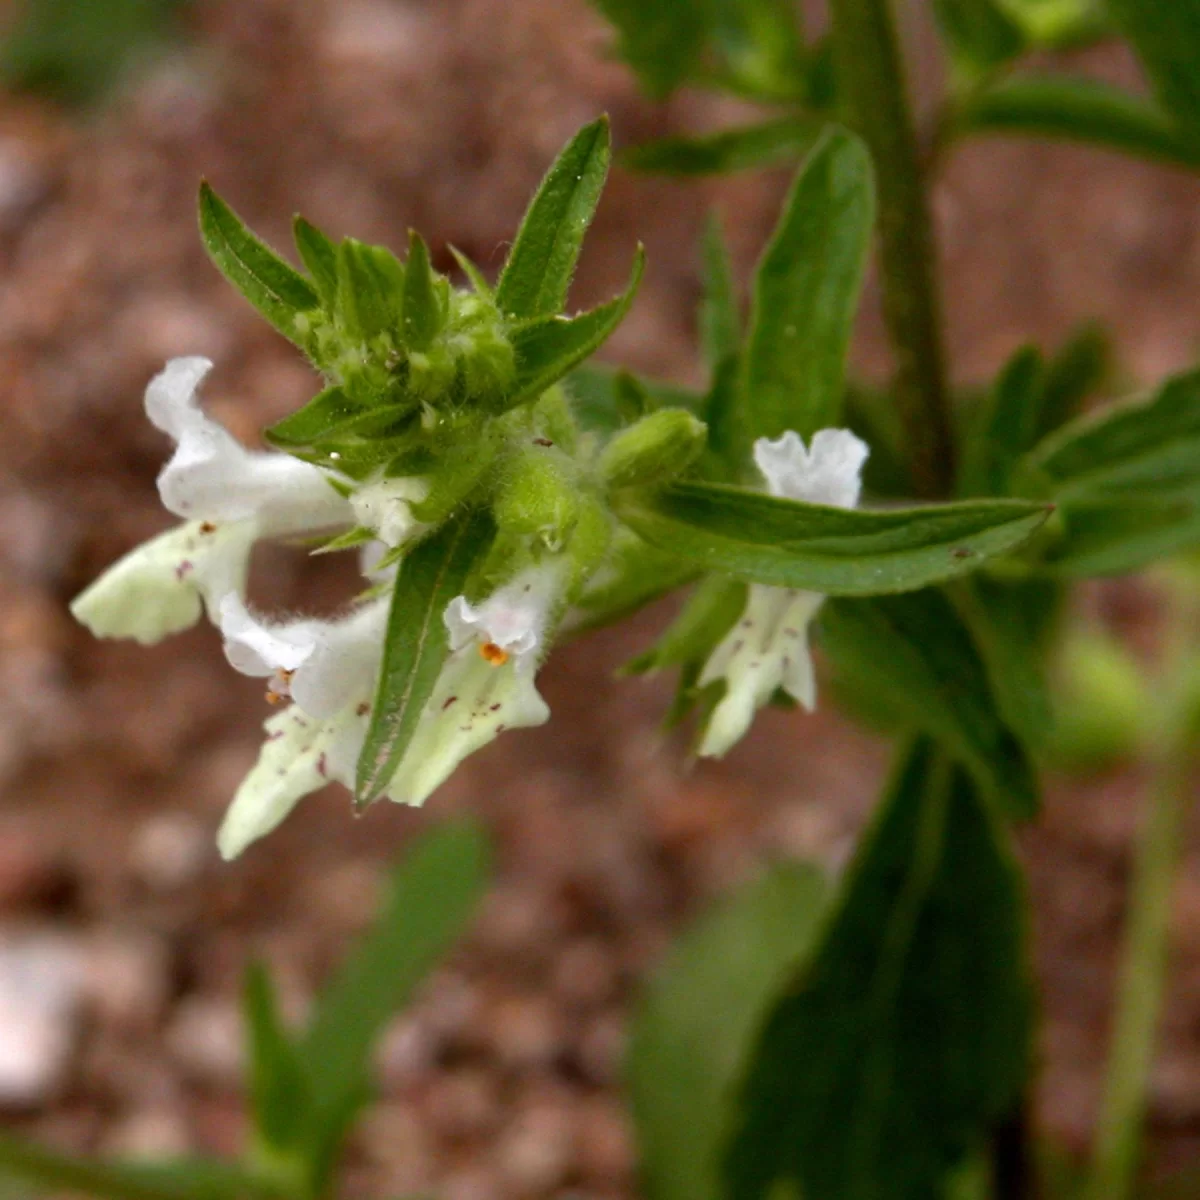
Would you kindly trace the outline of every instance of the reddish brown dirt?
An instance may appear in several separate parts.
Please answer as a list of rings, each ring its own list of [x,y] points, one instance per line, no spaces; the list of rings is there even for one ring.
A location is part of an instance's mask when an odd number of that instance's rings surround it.
[[[582,3],[218,0],[197,6],[194,46],[165,60],[102,111],[71,122],[35,100],[0,97],[0,936],[56,930],[84,953],[92,979],[69,1073],[50,1099],[4,1123],[69,1146],[110,1151],[235,1151],[244,1131],[234,1002],[247,955],[268,957],[295,1012],[371,911],[381,869],[418,829],[452,811],[477,811],[497,834],[500,876],[477,928],[386,1041],[382,1102],[355,1139],[345,1194],[387,1196],[429,1187],[448,1200],[568,1195],[596,1200],[634,1195],[634,1167],[619,1078],[624,1024],[638,983],[673,932],[700,905],[780,853],[842,859],[871,804],[886,751],[828,708],[812,719],[770,712],[725,763],[685,773],[682,747],[655,732],[667,685],[613,680],[612,669],[653,633],[664,608],[557,653],[543,677],[554,723],[507,737],[469,763],[422,813],[383,806],[355,822],[341,793],[310,799],[278,834],[231,867],[219,864],[210,840],[226,801],[255,754],[263,711],[257,687],[227,670],[210,629],[197,630],[152,649],[94,642],[68,618],[66,601],[121,552],[167,524],[152,483],[166,447],[140,412],[144,382],[172,354],[206,353],[219,363],[209,389],[213,410],[246,437],[311,394],[313,377],[208,266],[194,229],[194,189],[204,175],[269,239],[282,245],[294,209],[331,230],[398,245],[409,224],[423,229],[445,267],[448,242],[493,268],[540,170],[577,125],[607,109],[621,142],[728,119],[730,106],[697,96],[651,108],[604,52],[606,33]],[[986,375],[1025,337],[1052,343],[1085,316],[1111,322],[1131,375],[1149,379],[1192,355],[1200,278],[1200,184],[1187,176],[1078,149],[991,142],[956,154],[937,189],[954,363],[961,378]],[[1038,1105],[1043,1126],[1082,1150],[1094,1112],[1138,778],[1135,771],[1053,788],[1044,817],[1023,839],[1032,877],[1045,1025]],[[765,238],[787,177],[779,171],[690,186],[614,175],[573,297],[580,306],[612,293],[624,279],[635,240],[646,241],[651,266],[635,311],[608,348],[610,358],[681,379],[693,377],[696,237],[707,206],[721,207],[744,275]],[[1177,901],[1177,964],[1150,1115],[1157,1167],[1177,1165],[1200,1153],[1200,863],[1193,849]],[[336,568],[313,572],[296,555],[277,550],[258,565],[262,594],[292,607],[318,607],[339,593]],[[864,317],[860,361],[880,361],[878,321]],[[1129,63],[1107,53],[1096,68],[1135,79]]]

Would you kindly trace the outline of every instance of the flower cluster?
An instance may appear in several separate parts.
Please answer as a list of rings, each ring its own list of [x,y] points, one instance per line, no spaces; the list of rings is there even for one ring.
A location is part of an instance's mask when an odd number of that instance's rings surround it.
[[[204,610],[222,632],[227,659],[238,672],[267,680],[268,700],[285,706],[265,724],[267,737],[260,758],[238,790],[219,834],[220,851],[229,859],[276,826],[302,797],[334,780],[353,788],[373,701],[388,613],[386,597],[366,598],[332,620],[305,619],[276,622],[247,609],[245,589],[250,552],[259,539],[329,533],[368,523],[381,542],[394,547],[419,526],[406,509],[421,489],[410,480],[374,481],[355,490],[334,474],[281,453],[248,451],[200,409],[196,392],[212,364],[200,358],[173,360],[146,390],[146,411],[153,423],[176,440],[176,451],[158,478],[160,497],[184,523],[129,553],[76,599],[71,610],[95,635],[155,642],[196,622]],[[386,792],[396,801],[420,804],[462,760],[505,729],[540,724],[549,716],[533,680],[566,599],[572,570],[561,552],[531,563],[476,604],[458,595],[443,614],[451,650],[410,745]]]

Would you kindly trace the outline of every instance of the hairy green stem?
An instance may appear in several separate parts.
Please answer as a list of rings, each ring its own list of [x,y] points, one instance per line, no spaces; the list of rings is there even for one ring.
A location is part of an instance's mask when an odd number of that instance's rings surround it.
[[[1129,1195],[1140,1160],[1147,1088],[1154,1055],[1168,967],[1170,900],[1182,851],[1183,829],[1191,795],[1191,771],[1194,761],[1194,736],[1186,695],[1167,719],[1171,732],[1165,741],[1136,847],[1109,1062],[1087,1195],[1088,1200],[1122,1200]]]
[[[954,467],[933,237],[926,196],[923,167],[908,101],[901,59],[888,0],[831,0],[834,49],[840,88],[850,122],[867,142],[876,166],[879,212],[880,255],[884,311],[896,359],[896,401],[906,429],[915,488],[926,497],[944,496],[951,491]]]

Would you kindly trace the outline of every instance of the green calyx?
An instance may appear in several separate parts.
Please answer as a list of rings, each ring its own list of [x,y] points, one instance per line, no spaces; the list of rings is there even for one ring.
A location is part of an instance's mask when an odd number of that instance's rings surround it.
[[[699,458],[707,440],[707,428],[704,422],[683,408],[663,408],[651,413],[613,437],[600,456],[599,473],[606,486],[612,489],[666,482],[681,474]]]

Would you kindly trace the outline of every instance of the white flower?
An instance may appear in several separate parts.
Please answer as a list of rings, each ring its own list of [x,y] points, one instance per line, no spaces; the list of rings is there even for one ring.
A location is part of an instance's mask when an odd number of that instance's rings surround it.
[[[405,544],[428,527],[412,514],[411,505],[426,500],[430,489],[429,481],[422,477],[396,477],[376,480],[359,486],[349,499],[358,525],[375,530],[380,541],[391,549]]]
[[[258,761],[238,790],[218,834],[219,850],[227,860],[238,856],[249,844],[273,830],[303,797],[334,780],[353,790],[357,764],[366,732],[388,610],[386,599],[371,600],[338,620],[301,620],[272,624],[251,615],[238,595],[230,594],[221,603],[221,624],[227,657],[235,668],[246,675],[272,678],[268,696],[277,702],[290,696],[294,703],[265,723],[267,737]]]
[[[176,452],[157,478],[163,505],[187,521],[129,553],[77,598],[71,611],[98,636],[131,637],[150,643],[195,623],[205,607],[213,620],[225,593],[243,594],[250,552],[257,539],[320,531],[352,523],[353,509],[319,469],[284,454],[250,452],[199,409],[196,392],[212,363],[196,357],[173,359],[147,388],[144,407],[153,424],[176,439]]]
[[[549,719],[549,709],[535,687],[536,670],[545,652],[548,634],[562,607],[566,570],[561,560],[523,571],[477,606],[460,596],[450,602],[444,615],[452,649],[409,746],[390,785],[388,796],[401,803],[421,804],[462,761],[506,729],[537,726]]]
[[[751,583],[742,617],[713,651],[700,676],[700,687],[724,678],[727,690],[709,718],[699,749],[701,756],[722,756],[746,733],[755,713],[781,688],[810,711],[815,707],[815,678],[806,631],[825,597],[818,593]],[[848,430],[824,429],[813,435],[810,450],[796,433],[789,431],[776,440],[760,439],[754,445],[754,458],[773,496],[844,508],[856,507],[861,489],[861,470],[870,450],[863,442]]]

